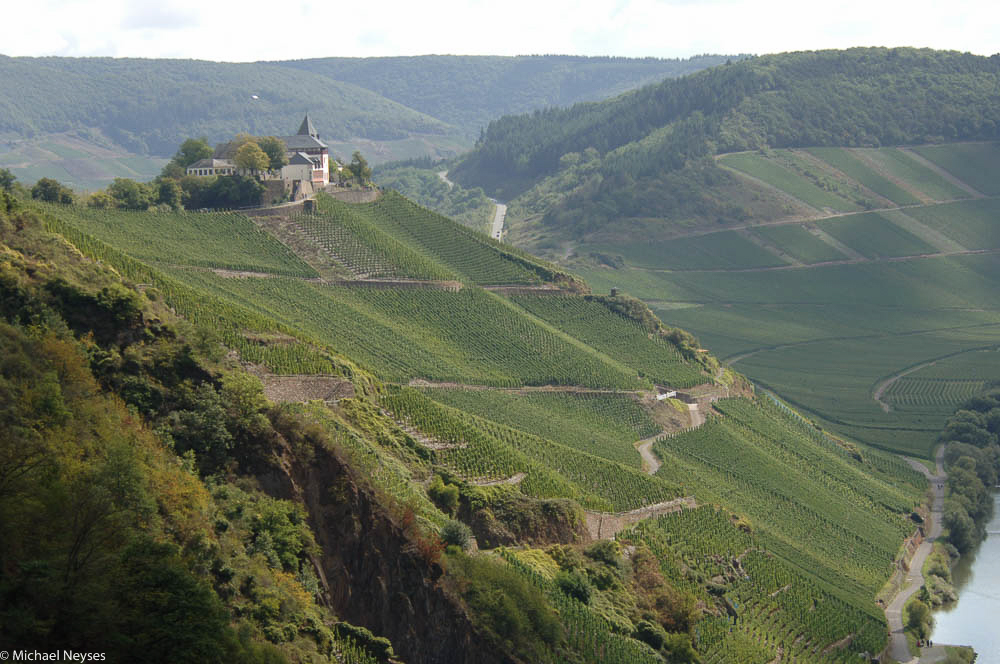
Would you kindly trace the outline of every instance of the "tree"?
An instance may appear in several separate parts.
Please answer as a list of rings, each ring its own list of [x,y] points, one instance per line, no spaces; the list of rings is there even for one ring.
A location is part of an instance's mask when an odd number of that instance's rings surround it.
[[[268,169],[270,161],[267,155],[256,142],[250,141],[246,141],[237,151],[234,158],[235,165],[242,169],[255,173]]]
[[[366,160],[359,151],[355,151],[352,156],[352,162],[346,167],[361,184],[367,184],[370,180],[372,172]]]
[[[56,180],[49,178],[42,178],[31,188],[31,194],[32,198],[49,202],[55,202],[65,204],[69,204],[73,202],[73,197],[72,190],[62,185]]]
[[[89,207],[99,209],[107,209],[116,207],[116,202],[107,191],[98,191],[91,194],[86,200],[86,205]]]
[[[8,192],[12,192],[16,178],[9,169],[4,168],[0,170],[0,190]]]
[[[273,136],[262,137],[257,141],[261,149],[267,154],[269,161],[269,169],[273,171],[279,170],[288,163],[287,154],[287,148],[284,142],[278,138]]]
[[[929,635],[934,622],[928,605],[918,599],[914,599],[907,607],[907,627],[913,630],[920,639],[926,639]]]
[[[153,199],[153,195],[148,185],[125,178],[116,178],[108,188],[108,193],[115,201],[118,207],[133,210],[143,210],[148,209]]]
[[[209,145],[206,138],[190,138],[184,141],[172,160],[183,169],[200,160],[212,157],[214,151]]]
[[[162,179],[157,186],[157,201],[161,204],[167,205],[174,209],[179,209],[182,205],[183,190],[177,180],[169,179]]]

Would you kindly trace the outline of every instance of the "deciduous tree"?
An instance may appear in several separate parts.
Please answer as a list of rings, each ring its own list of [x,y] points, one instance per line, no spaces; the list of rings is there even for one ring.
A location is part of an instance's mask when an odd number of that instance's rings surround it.
[[[256,142],[248,141],[243,144],[237,151],[234,158],[234,163],[240,168],[255,173],[268,169],[270,161],[267,155]]]

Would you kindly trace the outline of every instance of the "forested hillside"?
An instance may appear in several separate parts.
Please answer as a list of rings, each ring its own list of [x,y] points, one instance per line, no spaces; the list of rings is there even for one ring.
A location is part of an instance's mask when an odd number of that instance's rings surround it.
[[[580,279],[544,261],[511,249],[390,193],[362,205],[321,198],[316,212],[254,219],[241,215],[104,211],[25,200],[13,183],[0,199],[0,303],[6,419],[18,435],[0,440],[0,523],[9,531],[0,542],[1,637],[7,642],[83,642],[127,659],[198,617],[199,630],[185,631],[188,660],[266,662],[433,662],[770,662],[780,654],[798,662],[851,662],[886,645],[885,619],[873,600],[896,568],[926,481],[897,457],[827,436],[751,389],[743,377],[726,370],[688,333],[665,325],[638,299],[592,294]],[[82,512],[98,515],[95,528],[74,529]],[[68,543],[76,537],[91,552],[82,559]]]
[[[587,173],[587,189],[550,214],[560,219],[560,212],[583,214],[610,207],[602,218],[662,216],[673,220],[694,214],[713,214],[704,204],[675,216],[644,195],[657,184],[682,201],[703,197],[684,185],[709,188],[726,178],[704,158],[720,153],[771,147],[820,146],[877,146],[952,140],[985,140],[997,138],[1000,125],[1000,58],[928,50],[860,49],[779,54],[747,59],[641,89],[613,100],[500,119],[492,122],[472,153],[453,169],[451,177],[464,184],[482,186],[510,198],[558,172],[575,167],[588,148],[596,150],[601,161]]]

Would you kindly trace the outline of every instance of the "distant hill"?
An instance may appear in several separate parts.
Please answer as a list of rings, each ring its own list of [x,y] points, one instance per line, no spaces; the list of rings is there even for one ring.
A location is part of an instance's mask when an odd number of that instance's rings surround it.
[[[332,59],[267,63],[222,63],[202,61],[95,58],[13,58],[0,55],[0,88],[19,91],[0,100],[0,166],[12,168],[23,181],[49,175],[81,188],[102,188],[114,177],[156,172],[157,168],[119,162],[130,156],[169,158],[185,138],[201,136],[216,144],[242,131],[257,135],[287,135],[307,110],[336,155],[343,157],[360,148],[372,163],[419,157],[451,157],[469,148],[481,128],[492,118],[587,99],[601,99],[663,77],[679,75],[726,60],[721,56],[702,56],[688,60],[586,58],[561,56],[501,57],[428,56],[404,58]]]
[[[1000,57],[911,49],[860,48],[847,50],[780,54],[743,60],[641,89],[606,102],[578,104],[569,108],[499,119],[491,123],[474,150],[449,175],[462,185],[476,185],[510,198],[540,184],[544,178],[577,169],[572,185],[588,184],[560,206],[534,211],[597,222],[618,217],[716,218],[733,221],[743,211],[725,206],[720,197],[690,190],[732,181],[703,159],[714,154],[767,147],[896,145],[952,140],[991,140],[1000,136]],[[581,162],[593,162],[593,157],[600,157],[583,172]]]
[[[492,120],[504,115],[607,98],[646,84],[691,73],[726,62],[730,57],[719,55],[701,55],[686,59],[631,58],[554,55],[516,57],[429,55],[413,57],[357,58],[327,58],[273,63],[320,74],[357,85],[460,128],[473,138]]]

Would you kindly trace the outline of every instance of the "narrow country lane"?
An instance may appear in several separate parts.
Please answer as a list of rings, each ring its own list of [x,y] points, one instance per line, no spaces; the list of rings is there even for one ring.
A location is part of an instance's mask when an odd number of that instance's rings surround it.
[[[912,664],[919,661],[919,657],[911,655],[903,630],[902,609],[907,600],[919,590],[923,584],[922,567],[933,547],[933,543],[941,535],[945,476],[943,465],[944,448],[942,445],[936,455],[936,474],[932,475],[924,465],[908,459],[911,466],[923,473],[931,484],[933,499],[930,518],[931,526],[926,538],[919,546],[913,557],[903,586],[885,610],[890,632],[889,656],[898,662]]]

